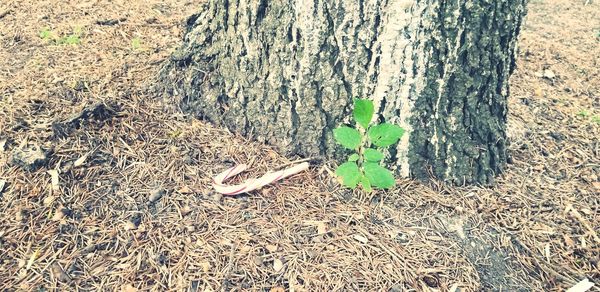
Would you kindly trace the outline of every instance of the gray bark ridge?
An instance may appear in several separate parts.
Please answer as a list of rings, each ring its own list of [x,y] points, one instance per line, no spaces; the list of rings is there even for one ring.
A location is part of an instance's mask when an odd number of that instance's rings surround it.
[[[434,22],[430,36],[427,40],[427,60],[425,85],[415,104],[416,109],[412,117],[413,133],[410,140],[411,152],[409,159],[413,176],[424,177],[430,174],[458,184],[471,183],[492,183],[494,178],[506,164],[507,156],[506,124],[507,120],[507,99],[509,95],[509,77],[514,69],[516,45],[523,17],[526,12],[526,1],[440,1],[440,4],[432,8],[432,14],[437,16],[438,21]]]
[[[417,1],[403,0],[373,1],[360,0],[354,1],[278,0],[274,1],[215,0],[207,2],[199,13],[189,18],[184,44],[173,55],[161,73],[162,83],[184,108],[207,120],[249,137],[277,146],[287,155],[339,157],[344,153],[334,142],[331,130],[344,123],[350,123],[352,98],[370,98],[376,103],[376,122],[395,122],[409,132],[396,147],[388,152],[392,168],[402,175],[423,178],[435,177],[457,183],[475,182],[488,183],[506,162],[506,99],[508,95],[508,78],[514,62],[515,43],[525,7],[525,0],[511,1]]]

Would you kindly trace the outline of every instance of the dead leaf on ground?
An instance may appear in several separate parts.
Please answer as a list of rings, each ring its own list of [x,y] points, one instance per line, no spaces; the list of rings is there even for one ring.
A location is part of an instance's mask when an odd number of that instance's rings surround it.
[[[57,170],[55,169],[51,169],[53,170],[48,170],[47,172],[51,177],[51,182],[52,190],[54,191],[58,191],[60,190],[59,183],[59,174]]]
[[[50,219],[53,221],[58,221],[62,220],[65,216],[65,214],[63,210],[63,206],[62,205],[60,206],[56,209],[54,214],[52,218]]]
[[[317,230],[318,234],[323,234],[327,233],[327,224],[325,222],[321,222],[317,224]]]
[[[574,248],[575,246],[575,242],[567,235],[563,235],[564,241],[565,241],[565,245],[569,247],[570,248]]]
[[[271,253],[276,252],[278,248],[278,246],[277,245],[273,245],[269,244],[270,245],[266,245],[265,248]]]
[[[208,273],[210,270],[211,266],[209,262],[202,262],[200,265],[204,273]]]
[[[43,203],[43,205],[47,207],[51,205],[56,199],[56,197],[51,195],[44,198]]]
[[[275,259],[273,264],[273,268],[276,272],[280,272],[283,268],[283,262],[279,259]]]
[[[27,263],[26,270],[29,270],[32,266],[39,255],[40,251],[40,249],[38,249],[34,252],[33,252],[29,259]]]
[[[121,287],[121,292],[136,292],[139,290],[132,285],[130,284],[128,284]]]
[[[544,96],[543,91],[541,87],[537,86],[534,91],[535,96],[538,97],[542,97]]]
[[[543,77],[549,79],[553,79],[557,76],[556,75],[552,70],[548,69],[545,69],[543,73]]]
[[[177,192],[181,194],[190,194],[195,192],[190,188],[187,186],[183,186],[185,187],[180,188]]]
[[[82,156],[74,162],[74,167],[79,167],[83,165],[86,161],[91,152],[88,153]]]
[[[67,282],[71,280],[70,276],[66,274],[60,265],[56,262],[52,264],[51,268],[51,272],[54,278],[58,280],[60,282]]]
[[[361,235],[356,234],[356,235],[353,236],[354,239],[364,244],[368,243],[368,239],[365,237]]]
[[[458,283],[455,283],[450,287],[449,292],[454,292],[459,291],[458,289],[459,287]]]

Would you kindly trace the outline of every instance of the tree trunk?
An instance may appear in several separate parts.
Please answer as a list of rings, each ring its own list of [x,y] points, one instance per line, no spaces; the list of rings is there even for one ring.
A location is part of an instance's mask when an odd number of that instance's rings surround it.
[[[323,0],[210,0],[199,13],[188,19],[184,45],[175,52],[162,73],[162,82],[183,107],[216,124],[226,126],[231,130],[277,146],[288,155],[340,157],[341,148],[335,145],[331,130],[343,123],[349,123],[353,97],[368,98],[375,102],[377,120],[395,123],[406,129],[408,133],[389,154],[390,166],[402,175],[425,179],[431,176],[454,183],[490,183],[506,162],[506,132],[508,80],[514,65],[516,43],[527,0],[386,0]]]

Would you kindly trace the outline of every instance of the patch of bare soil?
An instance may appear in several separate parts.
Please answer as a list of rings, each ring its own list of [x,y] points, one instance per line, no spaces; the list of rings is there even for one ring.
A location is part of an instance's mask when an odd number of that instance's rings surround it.
[[[233,198],[221,197],[210,190],[211,177],[234,164],[253,161],[251,176],[291,162],[264,145],[255,143],[179,113],[168,113],[148,92],[162,62],[181,41],[184,19],[199,9],[200,0],[178,1],[43,1],[11,0],[0,3],[0,290],[76,290],[224,290],[317,291],[340,290],[433,291],[562,291],[586,277],[600,286],[600,182],[600,1],[532,0],[523,34],[510,102],[511,165],[493,188],[459,188],[402,180],[396,190],[368,195],[341,190],[322,165],[258,192]]]

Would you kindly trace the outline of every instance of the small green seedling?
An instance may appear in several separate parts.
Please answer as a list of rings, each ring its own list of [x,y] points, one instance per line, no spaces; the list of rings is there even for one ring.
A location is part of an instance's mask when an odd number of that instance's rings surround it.
[[[589,112],[586,110],[582,110],[576,114],[578,115],[576,116],[579,116],[585,118],[589,116]]]
[[[600,115],[594,115],[592,118],[592,122],[597,123],[595,124],[600,125]]]
[[[58,44],[75,45],[77,45],[81,43],[79,35],[75,34],[73,34],[66,36],[62,37],[59,39],[57,41]]]
[[[44,40],[50,40],[54,38],[53,35],[52,31],[47,27],[46,27],[42,29],[39,34],[39,37]]]
[[[79,45],[81,42],[80,36],[82,35],[82,28],[78,26],[74,28],[72,33],[66,36],[64,36],[57,40],[58,45],[59,44],[74,45]]]
[[[137,50],[141,48],[141,39],[137,37],[133,38],[131,42],[131,47],[132,45],[133,50]]]
[[[372,101],[364,99],[355,99],[354,106],[353,116],[356,123],[356,128],[344,126],[336,128],[333,132],[335,140],[345,148],[355,151],[356,152],[350,155],[347,162],[339,166],[335,173],[340,178],[343,185],[352,189],[356,188],[359,184],[366,192],[371,192],[373,188],[388,189],[395,186],[395,180],[391,171],[381,166],[384,156],[381,150],[397,143],[404,133],[404,129],[394,124],[386,123],[375,125],[370,125],[374,114],[374,106]]]
[[[81,28],[75,28],[73,33],[69,35],[58,38],[54,35],[54,34],[50,29],[46,27],[41,30],[39,34],[40,38],[47,41],[57,44],[62,45],[64,44],[69,45],[77,45],[81,43],[80,37],[81,33]]]

